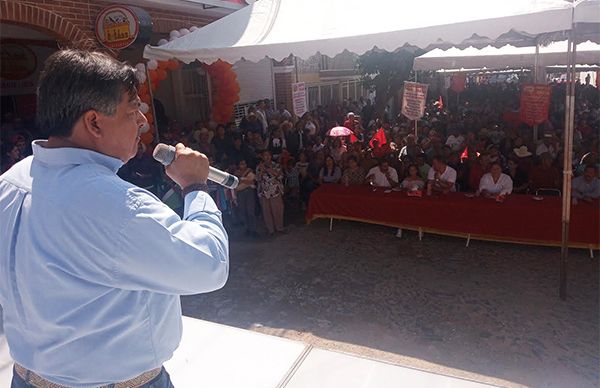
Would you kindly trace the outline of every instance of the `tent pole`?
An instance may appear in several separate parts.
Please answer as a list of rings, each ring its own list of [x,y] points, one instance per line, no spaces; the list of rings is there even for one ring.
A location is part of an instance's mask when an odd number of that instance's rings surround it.
[[[536,85],[538,83],[539,73],[539,68],[538,70],[539,62],[539,42],[537,38],[536,40],[535,53],[534,59],[533,80]],[[537,123],[533,127],[533,139],[535,143],[536,141],[537,143],[539,134],[538,131],[539,127]]]
[[[565,106],[564,156],[563,161],[562,211],[562,232],[561,251],[560,274],[560,288],[559,295],[562,300],[566,300],[567,294],[567,267],[569,240],[570,211],[571,203],[572,156],[572,147],[574,124],[575,84],[575,74],[576,40],[574,35],[571,31],[568,41],[567,53],[568,57],[567,64],[567,82]]]
[[[416,120],[414,121],[414,125],[415,137],[418,142],[418,120]],[[417,83],[418,78],[417,73],[418,75],[418,71],[415,71],[415,83]]]
[[[299,82],[298,71],[297,58],[298,57],[294,56],[294,60],[295,74],[296,83],[298,83]]]
[[[148,66],[147,67],[149,61],[146,61],[145,67],[146,71],[147,82],[148,90],[150,98],[150,105],[154,119],[154,143],[157,144],[160,142],[158,123],[154,101],[154,94],[152,88],[152,84],[149,71]]]

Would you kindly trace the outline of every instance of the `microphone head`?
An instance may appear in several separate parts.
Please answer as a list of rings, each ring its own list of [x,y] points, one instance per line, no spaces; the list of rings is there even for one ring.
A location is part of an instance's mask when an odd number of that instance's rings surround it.
[[[156,146],[153,152],[153,158],[165,166],[170,165],[173,161],[175,157],[176,153],[175,147],[166,144],[160,143],[156,145]]]

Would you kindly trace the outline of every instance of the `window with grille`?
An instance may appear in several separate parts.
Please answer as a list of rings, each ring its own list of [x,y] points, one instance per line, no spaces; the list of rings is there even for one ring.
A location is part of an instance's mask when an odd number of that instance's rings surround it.
[[[181,77],[182,93],[185,100],[187,114],[200,120],[208,120],[210,113],[208,90],[207,77],[198,67],[192,67],[190,68],[183,68],[181,71]]]

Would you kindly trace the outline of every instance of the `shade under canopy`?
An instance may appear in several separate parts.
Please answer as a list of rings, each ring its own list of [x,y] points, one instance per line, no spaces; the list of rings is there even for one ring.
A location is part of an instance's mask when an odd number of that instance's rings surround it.
[[[459,68],[474,69],[486,68],[490,69],[517,68],[529,68],[535,66],[535,47],[516,47],[508,45],[498,48],[490,46],[480,49],[472,47],[461,49],[455,47],[445,50],[435,49],[414,59],[413,70],[422,70],[461,69]],[[545,47],[539,47],[538,66],[567,65],[567,41],[552,43]],[[600,44],[588,41],[577,45],[577,63],[600,64]]]
[[[569,30],[577,20],[589,21],[589,9],[600,6],[600,0],[582,0],[573,2],[566,0],[455,0],[451,1],[423,0],[412,2],[381,0],[301,0],[260,0],[252,4],[187,35],[176,39],[162,46],[146,46],[144,53],[145,58],[163,60],[173,58],[188,63],[198,60],[209,64],[219,59],[233,63],[243,58],[252,61],[258,61],[266,57],[280,60],[292,54],[305,60],[317,52],[333,57],[346,49],[360,55],[375,47],[389,51],[393,51],[406,44],[424,48],[440,39],[457,45],[476,34],[478,38],[494,40],[512,30],[533,35]]]

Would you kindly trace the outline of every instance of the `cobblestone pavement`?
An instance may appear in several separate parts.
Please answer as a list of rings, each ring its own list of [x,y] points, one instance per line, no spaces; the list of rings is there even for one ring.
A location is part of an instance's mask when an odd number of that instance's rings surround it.
[[[291,226],[289,233],[272,239],[250,240],[234,229],[231,233],[231,267],[229,281],[223,289],[213,293],[181,298],[185,315],[306,342],[316,346],[365,356],[415,368],[506,386],[559,387],[599,387],[599,273],[598,258],[591,260],[585,250],[571,250],[569,269],[569,296],[567,302],[558,299],[558,273],[559,249],[473,241],[468,249],[462,239],[427,235],[420,243],[415,233],[406,232],[402,239],[396,238],[394,229],[366,224],[336,221],[333,232],[328,231],[328,221],[321,220],[308,225]]]

